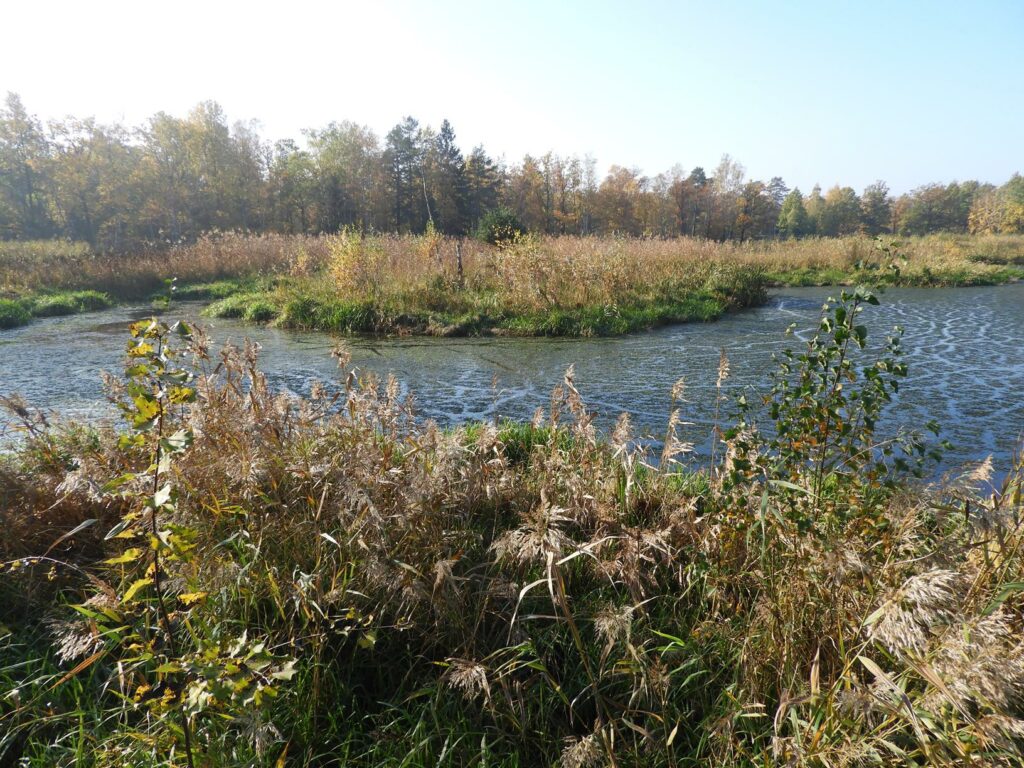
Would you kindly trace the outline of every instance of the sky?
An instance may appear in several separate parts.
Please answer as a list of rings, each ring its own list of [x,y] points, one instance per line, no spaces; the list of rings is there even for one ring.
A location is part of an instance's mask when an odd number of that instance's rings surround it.
[[[346,119],[369,126],[382,136],[406,114],[435,127],[449,118],[464,151],[479,143],[512,163],[527,153],[592,154],[601,170],[614,163],[654,174],[674,166],[715,168],[724,152],[743,164],[752,179],[779,175],[791,186],[848,184],[858,190],[881,178],[898,194],[925,183],[969,179],[1000,183],[1024,168],[1024,0],[936,0],[741,2],[528,0],[524,2],[375,0],[259,2],[135,0],[74,1],[10,0],[0,11],[6,33],[0,46],[0,92],[18,92],[30,112],[46,120],[71,115],[138,125],[160,110],[183,116],[199,101],[217,100],[232,121],[257,119],[266,139],[300,138],[300,130]]]

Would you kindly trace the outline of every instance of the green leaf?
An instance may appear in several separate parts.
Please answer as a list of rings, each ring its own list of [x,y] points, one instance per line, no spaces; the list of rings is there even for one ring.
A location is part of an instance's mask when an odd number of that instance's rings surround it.
[[[142,341],[132,346],[128,350],[129,357],[144,357],[153,353],[155,349],[152,345],[144,341]]]
[[[109,481],[102,486],[101,489],[104,493],[109,493],[136,478],[136,473],[126,473]]]
[[[1003,585],[1000,590],[990,603],[986,607],[982,614],[984,616],[988,616],[995,612],[1009,597],[1018,592],[1024,591],[1024,582],[1010,582]]]
[[[774,480],[769,480],[770,484],[789,489],[808,496],[813,496],[814,494],[809,490],[792,482],[781,480]]]
[[[192,445],[194,439],[194,435],[192,431],[187,429],[181,429],[164,439],[164,447],[169,450],[176,453],[181,452],[185,450]]]
[[[168,395],[169,402],[176,404],[190,403],[195,401],[196,397],[195,391],[192,387],[176,386],[170,389]]]
[[[296,672],[295,666],[296,664],[296,659],[290,659],[276,671],[271,673],[270,677],[274,679],[287,681],[292,679]]]
[[[119,436],[117,445],[120,450],[126,450],[133,447],[140,447],[145,445],[145,440],[144,436],[139,434],[127,435],[128,434]]]
[[[109,540],[120,537],[127,530],[132,526],[136,518],[134,515],[124,515],[120,521],[111,528],[105,536],[103,540]]]

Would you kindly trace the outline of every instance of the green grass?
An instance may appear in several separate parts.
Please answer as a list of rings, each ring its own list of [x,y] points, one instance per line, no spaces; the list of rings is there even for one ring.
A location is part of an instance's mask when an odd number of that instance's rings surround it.
[[[0,328],[4,329],[17,327],[26,324],[31,320],[31,314],[23,302],[11,299],[0,298]]]
[[[107,293],[91,290],[35,293],[12,299],[0,299],[0,328],[11,328],[27,324],[34,318],[50,317],[76,314],[108,308],[114,303]]]
[[[75,314],[109,308],[114,303],[108,294],[93,290],[63,292],[36,296],[30,300],[31,314],[36,317],[45,317]]]
[[[377,301],[348,301],[315,284],[304,282],[270,287],[264,290],[242,290],[212,303],[205,311],[208,316],[237,318],[257,322],[271,322],[280,327],[348,333],[413,334],[440,336],[467,336],[486,335],[576,337],[618,335],[675,323],[712,321],[735,307],[761,303],[762,297],[736,299],[722,292],[692,291],[679,296],[661,295],[634,298],[628,303],[616,306],[554,307],[544,310],[503,308],[489,291],[452,296],[446,308],[444,301],[418,301],[422,296],[412,295],[404,302],[400,297]]]
[[[230,279],[204,283],[195,283],[178,286],[173,294],[174,299],[181,300],[220,300],[236,294],[248,288],[252,289],[253,281],[246,281],[235,279]],[[166,292],[160,292],[155,296],[166,296]]]

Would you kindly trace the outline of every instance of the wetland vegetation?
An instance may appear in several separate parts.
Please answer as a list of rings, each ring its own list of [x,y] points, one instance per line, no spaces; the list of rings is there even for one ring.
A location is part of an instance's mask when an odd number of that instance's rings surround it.
[[[294,329],[399,335],[603,336],[717,317],[764,303],[770,286],[841,285],[806,338],[782,353],[759,388],[730,390],[730,360],[722,353],[711,397],[710,457],[693,463],[687,386],[677,382],[663,431],[654,442],[625,416],[599,431],[571,366],[535,418],[442,425],[418,418],[399,382],[358,370],[340,345],[338,385],[316,383],[303,398],[269,385],[255,343],[212,349],[202,329],[152,318],[130,323],[124,375],[104,379],[121,424],[60,420],[0,391],[11,440],[0,451],[0,766],[551,766],[1020,766],[1024,752],[1024,530],[1021,525],[1024,462],[983,460],[937,477],[941,423],[886,433],[877,428],[908,373],[899,333],[869,345],[875,286],[981,286],[1024,278],[1024,179],[927,185],[895,197],[884,183],[801,193],[778,178],[754,180],[727,154],[714,171],[674,169],[652,177],[615,165],[599,181],[594,159],[547,154],[499,164],[481,146],[464,156],[447,121],[436,131],[407,117],[381,140],[370,129],[345,121],[272,145],[208,101],[181,120],[161,112],[138,129],[71,118],[44,126],[11,94],[0,120],[0,329],[119,304],[201,299],[208,315]],[[1000,446],[1021,425],[996,421]]]
[[[424,333],[436,335],[605,335],[639,330],[673,322],[714,319],[725,312],[761,303],[772,285],[848,285],[860,282],[908,286],[990,285],[1019,280],[1024,274],[1024,235],[930,235],[900,242],[899,270],[877,241],[866,237],[716,243],[692,238],[658,239],[517,235],[497,244],[439,235],[371,235],[348,229],[334,236],[210,234],[191,244],[127,255],[100,255],[81,245],[40,242],[0,242],[1,322],[10,327],[40,315],[97,308],[114,301],[135,302],[168,295],[167,279],[176,278],[175,297],[211,301],[208,313],[295,328],[380,333]]]
[[[6,401],[25,438],[0,461],[2,591],[0,757],[24,765],[648,765],[1016,764],[1024,720],[1021,708],[1021,465],[1009,466],[993,489],[991,461],[927,486],[918,477],[940,447],[914,432],[895,440],[874,434],[877,418],[907,372],[898,336],[868,347],[865,330],[876,296],[859,288],[828,307],[813,338],[779,358],[780,368],[764,385],[764,418],[726,395],[730,361],[718,363],[716,456],[700,471],[687,465],[685,385],[680,381],[658,455],[636,444],[628,417],[601,436],[570,371],[532,423],[476,423],[445,430],[412,419],[395,382],[355,376],[339,349],[342,387],[320,386],[304,401],[268,388],[254,347],[210,350],[196,330],[144,320],[131,326],[125,374],[107,383],[126,420],[123,428],[47,423],[20,401]]]
[[[346,121],[307,131],[304,146],[288,139],[270,144],[249,124],[230,125],[219,104],[204,101],[183,119],[160,112],[141,126],[107,125],[75,117],[43,124],[12,92],[0,113],[0,324],[9,327],[46,313],[78,311],[110,301],[146,300],[175,278],[186,295],[220,300],[210,311],[291,327],[384,333],[578,335],[621,333],[684,320],[708,320],[763,300],[765,285],[892,283],[907,285],[975,285],[1017,280],[1024,272],[1024,179],[1017,173],[1000,186],[972,181],[925,185],[896,196],[880,181],[857,193],[846,185],[802,194],[779,178],[748,180],[744,166],[726,154],[714,170],[674,168],[651,177],[615,164],[599,179],[594,158],[551,154],[506,163],[494,160],[481,145],[464,154],[448,120],[436,130],[408,116],[382,138],[366,127]],[[898,275],[865,274],[880,262],[871,238],[901,238],[908,262]]]

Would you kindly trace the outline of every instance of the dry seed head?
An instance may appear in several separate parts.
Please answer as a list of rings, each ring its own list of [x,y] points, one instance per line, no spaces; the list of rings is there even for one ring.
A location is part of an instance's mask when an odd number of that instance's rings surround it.
[[[433,587],[435,593],[447,586],[449,589],[456,590],[457,586],[453,569],[458,560],[454,559],[443,559],[436,562],[434,566],[435,581]]]
[[[539,429],[543,425],[545,418],[545,414],[542,407],[537,407],[530,422],[532,427],[535,429]]]
[[[716,383],[716,387],[720,389],[725,381],[730,376],[730,365],[724,349],[720,350],[720,356]]]
[[[352,361],[352,352],[344,342],[338,342],[331,351],[331,356],[335,358],[338,362],[338,368],[343,371],[348,368],[348,364]]]
[[[559,768],[589,768],[600,765],[603,754],[603,750],[597,734],[591,734],[580,739],[568,739],[559,760]]]
[[[562,528],[564,524],[572,522],[572,517],[568,515],[565,509],[549,504],[544,498],[524,516],[523,526],[503,534],[490,546],[499,559],[504,559],[523,564],[545,561],[548,554],[560,555],[572,541]]]
[[[676,456],[686,453],[691,453],[694,449],[694,443],[680,440],[677,435],[677,427],[685,423],[681,421],[679,409],[673,409],[670,415],[666,433],[666,437],[662,452],[661,460],[663,467],[674,461]]]
[[[826,571],[835,582],[841,583],[851,578],[855,578],[866,574],[868,569],[855,549],[832,549],[822,554],[822,562]]]
[[[451,658],[447,660],[450,665],[445,677],[449,686],[454,689],[460,691],[467,700],[473,700],[483,695],[485,702],[490,702],[490,690],[486,667],[477,662],[463,659]]]
[[[632,424],[628,413],[622,413],[618,418],[615,426],[611,434],[611,443],[617,452],[623,451],[627,446],[632,436]]]
[[[609,653],[614,645],[620,641],[629,642],[631,636],[633,607],[628,605],[622,606],[608,605],[594,616],[594,628],[598,638],[605,642],[605,654]]]
[[[969,483],[973,485],[978,485],[989,482],[993,475],[993,458],[991,454],[986,459],[970,472],[966,476]]]
[[[86,624],[79,621],[54,620],[48,623],[50,630],[54,637],[57,655],[62,663],[67,663],[85,657],[101,648],[103,644],[103,638]]]
[[[988,616],[974,617],[942,635],[941,642],[932,656],[932,668],[945,684],[932,691],[923,704],[936,711],[941,701],[948,701],[963,712],[977,705],[991,707],[1004,712],[1012,709],[1024,698],[1024,647],[1017,642],[1007,614],[1001,610]]]
[[[937,569],[909,578],[879,610],[876,619],[867,632],[871,638],[898,654],[906,651],[925,652],[929,644],[932,630],[953,620],[959,599],[960,575],[950,570]]]
[[[685,378],[681,376],[673,385],[671,392],[671,397],[673,402],[683,402],[686,389]]]
[[[1024,720],[1004,715],[990,714],[977,719],[974,724],[974,729],[982,746],[988,749],[999,749],[1016,752],[1024,738]]]

